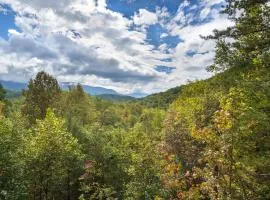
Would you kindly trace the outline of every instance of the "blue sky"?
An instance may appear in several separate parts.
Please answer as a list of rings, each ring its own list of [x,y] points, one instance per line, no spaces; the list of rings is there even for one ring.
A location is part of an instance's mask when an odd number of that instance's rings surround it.
[[[3,39],[8,39],[8,30],[11,29],[17,29],[17,28],[15,24],[15,14],[17,13],[12,12],[12,11],[9,6],[5,5],[3,5],[2,8],[2,12],[0,12],[0,37],[5,38]]]
[[[152,0],[148,1],[144,0],[109,0],[108,2],[107,0],[108,8],[117,12],[123,13],[125,17],[130,17],[134,15],[134,12],[137,12],[138,10],[143,8],[153,12],[156,10],[156,7],[166,7],[172,15],[176,13],[179,6],[183,1],[181,0]]]
[[[205,67],[213,62],[215,45],[213,41],[204,41],[199,36],[211,34],[213,29],[221,29],[232,24],[220,13],[221,7],[224,3],[223,0],[194,0],[190,1],[178,0],[73,0],[35,0],[31,1],[17,0],[0,0],[0,79],[25,82],[39,71],[44,70],[56,76],[59,81],[67,81],[109,88],[124,94],[132,94],[140,92],[146,94],[162,91],[184,83],[188,80],[203,79],[212,75],[205,71]]]

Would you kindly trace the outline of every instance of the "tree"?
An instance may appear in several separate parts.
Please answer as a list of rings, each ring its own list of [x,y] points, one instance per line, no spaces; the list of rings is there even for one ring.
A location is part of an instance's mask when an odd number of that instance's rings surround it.
[[[119,128],[115,129],[112,127],[101,127],[98,125],[92,127],[87,134],[88,140],[84,142],[84,147],[87,152],[86,155],[88,162],[86,165],[84,174],[81,178],[82,184],[81,190],[85,193],[81,196],[83,196],[87,199],[96,199],[97,195],[105,195],[102,197],[113,198],[118,198],[123,199],[124,185],[128,180],[128,176],[125,170],[129,162],[127,153],[124,150],[122,141],[125,136],[125,132]]]
[[[161,137],[160,132],[156,131],[159,127],[154,127],[152,133],[148,132],[150,127],[147,129],[145,128],[143,123],[137,123],[134,128],[129,131],[124,139],[124,146],[123,150],[128,157],[125,162],[129,162],[125,168],[129,176],[129,181],[125,185],[124,195],[124,199],[153,199],[159,195],[163,195],[164,191],[162,187],[161,180],[159,176],[162,170],[161,161],[161,156],[158,148],[160,141]]]
[[[204,183],[200,185],[202,191],[208,191],[209,196],[213,199],[217,198],[224,199],[226,198],[231,199],[269,199],[269,181],[267,181],[267,173],[269,170],[269,162],[265,156],[267,155],[267,147],[270,140],[268,132],[270,128],[269,124],[270,120],[269,115],[262,110],[262,107],[269,108],[269,102],[265,104],[269,96],[262,93],[256,88],[258,94],[254,95],[254,87],[248,89],[242,88],[231,88],[230,93],[221,99],[220,107],[212,117],[212,123],[203,128],[198,128],[193,131],[193,137],[206,144],[201,158],[206,165],[195,170],[197,175],[199,174],[205,177]],[[260,100],[257,99],[259,94]]]
[[[96,108],[90,96],[84,92],[83,88],[79,83],[78,85],[70,88],[68,93],[67,91],[61,95],[61,99],[58,104],[58,110],[59,114],[65,118],[67,123],[68,130],[73,133],[79,140],[80,138],[79,133],[83,127],[84,125],[92,123],[96,121]]]
[[[30,190],[30,198],[35,200],[36,199],[46,200],[51,199],[62,199],[65,197],[68,199],[77,199],[71,193],[72,184],[76,183],[80,174],[75,177],[69,176],[72,174],[77,174],[73,172],[81,167],[82,168],[81,159],[82,161],[83,156],[80,150],[80,147],[77,141],[64,127],[64,121],[55,117],[54,113],[49,109],[44,120],[38,120],[36,126],[32,131],[32,135],[29,138],[26,157],[27,163],[28,174],[30,185],[29,192]]]
[[[0,199],[7,200],[11,199],[14,200],[22,200],[27,199],[27,180],[24,173],[25,166],[24,157],[23,153],[25,149],[25,142],[24,140],[26,131],[23,126],[23,120],[18,116],[13,119],[9,119],[0,115],[0,145],[1,149],[0,154]]]
[[[270,8],[268,0],[226,0],[226,6],[223,12],[228,15],[230,19],[234,21],[235,25],[224,30],[219,31],[215,30],[213,35],[206,37],[208,39],[213,39],[217,41],[216,46],[215,64],[207,68],[211,71],[223,71],[229,68],[237,67],[240,68],[249,68],[256,67],[256,63],[261,62],[263,67],[269,67],[270,59],[269,55],[270,45]]]
[[[55,104],[59,98],[60,94],[61,91],[59,86],[57,80],[45,72],[42,71],[37,74],[34,80],[31,79],[28,85],[28,89],[22,93],[25,97],[25,102],[22,109],[23,114],[29,119],[30,123],[35,123],[36,119],[42,119],[46,116],[46,112],[49,107],[54,107]]]
[[[0,84],[0,101],[3,101],[5,99],[6,91],[3,87],[1,83]]]
[[[166,158],[167,162],[165,169],[170,168],[164,174],[165,186],[172,190],[173,197],[181,199],[256,199],[268,199],[269,189],[269,162],[268,155],[270,140],[269,130],[270,118],[269,112],[270,108],[270,89],[269,71],[260,66],[258,70],[250,69],[248,73],[232,74],[235,79],[241,81],[236,81],[229,86],[229,91],[220,85],[228,84],[223,81],[225,77],[218,79],[212,79],[207,81],[203,91],[197,90],[199,82],[188,86],[182,93],[181,97],[171,105],[165,123],[166,144],[165,148],[167,155],[176,157],[172,159]],[[230,70],[225,73],[220,74],[219,76],[226,76],[233,71]],[[171,168],[177,172],[170,173]],[[207,89],[210,84],[212,90]]]

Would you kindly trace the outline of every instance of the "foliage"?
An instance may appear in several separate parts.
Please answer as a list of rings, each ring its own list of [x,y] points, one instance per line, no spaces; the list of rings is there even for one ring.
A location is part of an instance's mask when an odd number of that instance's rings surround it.
[[[181,87],[176,87],[168,90],[164,92],[153,94],[145,97],[141,99],[139,99],[139,102],[143,105],[145,105],[149,107],[153,107],[164,108],[166,109],[172,102],[178,98],[181,93],[182,89],[185,86],[179,86]]]
[[[25,165],[23,157],[23,153],[25,148],[25,136],[26,130],[22,120],[20,120],[20,116],[16,115],[13,119],[8,119],[0,115],[0,145],[1,149],[0,154],[0,199],[5,199],[7,200],[12,199],[16,200],[23,199],[27,199],[27,181],[25,178],[23,169]]]
[[[187,91],[183,91],[182,96],[178,100],[174,102],[169,111],[165,121],[166,145],[166,150],[167,154],[176,156],[174,160],[168,159],[167,166],[172,166],[180,162],[181,167],[177,177],[171,178],[168,174],[166,180],[172,182],[178,182],[178,188],[170,187],[174,190],[175,196],[180,193],[181,198],[185,199],[189,197],[202,199],[206,198],[217,199],[252,199],[256,198],[263,199],[267,199],[269,191],[269,183],[267,180],[269,168],[268,156],[269,152],[270,137],[268,133],[269,129],[270,120],[268,111],[270,106],[269,75],[268,70],[262,69],[243,74],[244,80],[230,88],[227,94],[223,92],[217,93],[215,88],[210,92],[205,84],[203,93],[192,93],[188,92],[196,86],[192,83]],[[183,96],[183,94],[193,96]]]
[[[35,79],[29,81],[28,90],[24,92],[24,98],[5,99],[5,92],[0,85],[0,199],[15,200],[23,199],[40,200],[66,199],[70,200],[109,199],[220,199],[270,199],[270,180],[269,176],[270,166],[270,82],[269,59],[269,3],[263,0],[258,1],[242,0],[228,0],[224,12],[235,22],[234,26],[222,31],[214,31],[213,35],[206,38],[217,40],[217,46],[215,64],[208,69],[220,73],[206,80],[197,81],[136,101],[113,102],[89,96],[84,92],[81,85],[74,86],[68,91],[61,91],[55,78],[44,72],[38,73]]]
[[[27,149],[26,150],[26,159],[30,184],[30,197],[34,199],[40,198],[41,199],[60,199],[61,195],[71,196],[70,191],[66,191],[72,183],[76,182],[77,180],[72,180],[71,173],[79,166],[82,155],[77,139],[73,138],[71,134],[67,132],[63,126],[64,122],[60,119],[56,118],[52,111],[48,109],[45,119],[37,122],[37,124],[29,136]]]
[[[133,101],[137,98],[135,98],[130,96],[121,95],[113,94],[103,94],[96,96],[105,100],[115,101],[118,102]]]
[[[17,98],[21,96],[21,92],[15,91],[7,90],[6,97],[8,99],[12,99]]]
[[[31,79],[28,85],[28,90],[24,91],[23,93],[25,97],[25,103],[22,109],[23,114],[28,118],[31,123],[35,123],[36,119],[42,119],[45,117],[47,109],[50,107],[52,107],[59,97],[60,93],[60,88],[58,84],[57,80],[48,74],[42,71],[37,74],[34,80]]]
[[[1,83],[0,84],[0,101],[3,101],[5,99],[6,91],[3,87]]]
[[[228,68],[239,67],[245,68],[248,67],[255,67],[256,63],[259,62],[264,66],[269,66],[270,35],[269,31],[270,27],[269,23],[270,19],[270,9],[269,2],[265,0],[226,0],[226,6],[223,12],[228,15],[230,19],[234,21],[235,25],[224,30],[219,31],[215,30],[213,35],[205,38],[217,40],[216,46],[217,50],[216,51],[215,64],[207,68],[212,71],[223,71]]]

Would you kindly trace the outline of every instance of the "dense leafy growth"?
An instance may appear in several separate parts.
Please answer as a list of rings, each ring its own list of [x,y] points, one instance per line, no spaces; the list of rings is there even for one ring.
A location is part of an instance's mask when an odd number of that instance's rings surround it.
[[[5,97],[6,93],[6,91],[0,83],[0,101],[3,101]]]
[[[28,86],[28,90],[25,90],[23,93],[26,99],[22,109],[23,114],[28,118],[31,123],[35,123],[36,119],[42,119],[45,117],[47,109],[50,107],[56,106],[54,104],[57,100],[59,98],[60,92],[60,88],[56,79],[44,72],[39,72],[34,80],[31,79]]]
[[[270,199],[270,120],[269,19],[269,5],[268,1],[234,0],[227,0],[227,6],[224,11],[235,22],[235,26],[223,31],[215,31],[213,35],[206,38],[217,40],[217,52],[215,62],[209,69],[220,73],[207,80],[197,81],[170,90],[166,92],[150,96],[138,101],[108,101],[87,95],[81,85],[73,86],[67,91],[61,91],[55,78],[44,72],[40,72],[28,85],[23,97],[7,100],[4,88],[0,86],[0,200],[46,200],[135,199],[153,199],[157,200],[168,199],[222,199],[239,200]]]
[[[146,97],[142,99],[140,99],[140,103],[143,105],[145,105],[148,107],[155,107],[167,109],[172,102],[178,98],[181,94],[182,89],[186,86],[179,86],[181,87],[176,87],[168,90],[164,92],[153,94]]]

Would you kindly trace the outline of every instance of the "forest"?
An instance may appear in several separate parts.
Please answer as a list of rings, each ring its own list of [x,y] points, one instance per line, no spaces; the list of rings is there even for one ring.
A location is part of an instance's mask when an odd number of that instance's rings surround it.
[[[213,66],[204,66],[215,75],[206,80],[194,81],[162,93],[152,95],[138,100],[114,101],[105,100],[86,94],[80,84],[70,87],[68,91],[61,90],[55,77],[41,70],[28,84],[28,88],[19,97],[7,98],[5,88],[0,88],[0,200],[88,200],[92,199],[107,200],[123,199],[128,200],[239,200],[270,200],[270,8],[268,0],[227,0],[223,11],[235,25],[222,31],[214,30],[211,36],[202,36],[206,40],[214,40],[216,44],[216,54]]]

